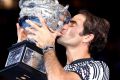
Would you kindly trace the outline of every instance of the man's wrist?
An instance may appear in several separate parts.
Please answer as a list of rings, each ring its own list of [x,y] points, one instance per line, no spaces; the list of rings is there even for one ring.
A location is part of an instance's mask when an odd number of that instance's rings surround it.
[[[55,50],[55,47],[53,46],[44,46],[46,47],[42,48],[43,54],[44,54],[51,50]]]

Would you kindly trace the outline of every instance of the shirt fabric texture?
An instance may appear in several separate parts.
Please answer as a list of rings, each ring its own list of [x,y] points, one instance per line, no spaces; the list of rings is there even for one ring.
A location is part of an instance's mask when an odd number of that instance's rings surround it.
[[[74,72],[78,74],[82,80],[109,80],[109,69],[106,63],[102,61],[96,61],[92,58],[87,58],[85,59],[80,59],[73,62],[71,64],[67,64],[64,68],[66,71],[70,71]]]

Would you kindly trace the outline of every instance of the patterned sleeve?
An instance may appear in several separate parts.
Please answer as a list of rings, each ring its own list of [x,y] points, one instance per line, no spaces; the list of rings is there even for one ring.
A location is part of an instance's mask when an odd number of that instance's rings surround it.
[[[66,67],[68,71],[70,71],[74,72],[78,74],[82,80],[109,80],[109,69],[107,65],[103,62],[97,61],[91,61],[93,62],[89,62],[85,63],[87,62],[84,63],[80,63],[69,65],[69,68]]]

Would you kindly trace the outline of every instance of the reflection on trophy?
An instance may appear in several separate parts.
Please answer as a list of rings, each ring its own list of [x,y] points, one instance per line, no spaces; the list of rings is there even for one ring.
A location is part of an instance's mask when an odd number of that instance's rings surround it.
[[[0,72],[0,76],[2,79],[3,80],[47,80],[45,67],[44,66],[43,53],[42,48],[38,48],[34,39],[35,38],[27,37],[27,40],[25,40],[21,42],[17,43],[13,45],[9,48],[9,54],[5,65],[5,69],[1,70]],[[27,19],[32,20],[34,23],[41,27],[42,27],[41,23],[37,16],[41,15],[42,17],[46,19],[46,23],[48,26],[50,28],[54,30],[60,30],[62,26],[70,20],[71,16],[68,10],[68,6],[65,7],[59,4],[60,3],[56,0],[20,0],[19,2],[19,6],[21,10],[20,13],[19,22],[20,26],[24,28],[24,29],[32,27],[24,21]]]

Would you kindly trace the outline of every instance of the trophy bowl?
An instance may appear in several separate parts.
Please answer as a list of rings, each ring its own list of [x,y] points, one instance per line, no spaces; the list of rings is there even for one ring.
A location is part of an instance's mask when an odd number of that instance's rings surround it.
[[[20,26],[24,28],[29,27],[31,26],[24,21],[27,19],[32,20],[32,21],[41,27],[42,26],[40,22],[40,21],[37,16],[41,15],[42,17],[46,19],[46,22],[49,28],[53,28],[51,29],[56,30],[62,29],[60,28],[66,23],[68,23],[71,18],[71,16],[68,10],[66,9],[68,9],[68,5],[64,7],[65,6],[60,5],[58,1],[56,0],[20,0],[19,5],[21,9],[20,13],[19,22]]]

